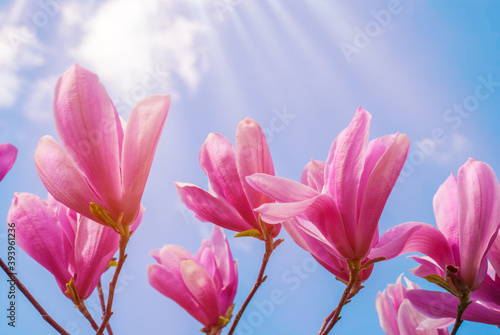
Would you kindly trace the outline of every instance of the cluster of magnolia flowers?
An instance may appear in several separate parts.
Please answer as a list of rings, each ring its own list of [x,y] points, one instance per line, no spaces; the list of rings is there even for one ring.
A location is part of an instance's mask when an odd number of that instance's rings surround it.
[[[328,334],[340,318],[342,308],[362,289],[377,263],[412,251],[425,255],[411,257],[420,264],[410,272],[440,286],[441,291],[427,291],[405,278],[406,288],[400,278],[377,296],[375,303],[383,330],[388,334],[448,334],[448,327],[454,325],[451,334],[455,334],[464,320],[500,326],[500,240],[497,236],[500,222],[500,186],[491,166],[470,158],[459,170],[456,178],[452,173],[438,189],[433,202],[437,226],[418,222],[408,222],[393,227],[379,237],[378,224],[383,209],[404,165],[410,145],[408,136],[397,133],[368,141],[371,115],[359,107],[350,124],[334,140],[326,162],[313,160],[305,166],[299,182],[276,176],[267,142],[262,130],[256,122],[248,118],[238,124],[235,147],[223,135],[210,133],[200,151],[199,162],[209,181],[209,192],[189,183],[175,183],[182,202],[201,220],[215,224],[211,238],[203,241],[196,255],[179,246],[168,245],[150,252],[157,263],[147,267],[149,283],[158,291],[176,302],[203,325],[202,332],[211,335],[221,334],[224,327],[231,325],[227,334],[233,334],[246,307],[266,277],[265,272],[269,257],[284,239],[278,238],[282,226],[295,242],[346,286],[339,302],[319,327],[319,335]],[[16,193],[6,221],[16,223],[16,241],[23,250],[54,275],[60,289],[86,317],[97,334],[112,333],[110,323],[115,285],[126,258],[126,247],[142,220],[141,198],[170,104],[169,96],[151,96],[139,102],[132,110],[126,122],[121,119],[97,76],[76,64],[61,76],[56,87],[54,109],[56,126],[62,146],[51,135],[41,138],[35,153],[36,168],[49,193],[46,201],[31,193]],[[237,232],[236,236],[256,238],[263,241],[264,255],[256,283],[237,313],[233,303],[237,290],[238,275],[237,267],[222,228]],[[0,146],[0,181],[14,163],[18,150],[9,143]],[[98,325],[85,307],[85,301],[97,287],[101,301],[103,314]],[[43,315],[44,310],[0,259],[2,267]],[[105,300],[100,278],[109,268],[114,274]],[[43,316],[60,334],[69,334],[50,317]]]

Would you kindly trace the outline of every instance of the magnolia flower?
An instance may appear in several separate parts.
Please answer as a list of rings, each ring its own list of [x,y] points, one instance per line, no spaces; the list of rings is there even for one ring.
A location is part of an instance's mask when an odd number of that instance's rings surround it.
[[[408,289],[403,285],[401,280],[402,274],[397,280],[395,284],[389,284],[384,291],[377,294],[375,304],[379,317],[381,327],[387,335],[398,335],[402,334],[409,335],[445,335],[449,334],[447,327],[449,323],[455,321],[452,319],[443,319],[435,320],[429,319],[414,308],[406,297],[407,291],[412,290],[419,291],[420,287],[406,278],[404,278]],[[424,329],[431,327],[430,329]]]
[[[35,155],[36,167],[43,183],[54,198],[75,211],[91,219],[96,219],[91,212],[89,205],[93,202],[108,212],[115,222],[123,212],[122,224],[132,224],[142,211],[140,203],[158,141],[166,118],[170,103],[169,96],[150,96],[138,102],[131,111],[126,124],[119,116],[107,93],[96,75],[75,64],[62,75],[58,82],[55,90],[54,111],[56,127],[63,146],[61,147],[52,136],[44,136],[39,142]],[[106,224],[102,219],[100,223]]]
[[[0,145],[0,182],[12,167],[16,159],[18,151],[16,147],[9,143],[5,143]]]
[[[370,257],[385,255],[393,257],[406,252],[421,252],[427,256],[413,258],[421,264],[411,272],[436,283],[453,294],[421,290],[417,292],[412,292],[408,297],[418,310],[430,317],[452,317],[456,314],[460,296],[472,292],[471,297],[472,304],[466,309],[463,319],[485,323],[500,324],[500,312],[490,308],[485,304],[476,302],[477,297],[474,293],[484,281],[488,268],[487,255],[498,232],[500,220],[500,185],[490,165],[470,158],[459,170],[457,179],[452,173],[440,187],[434,197],[434,210],[438,228],[425,223],[410,222],[399,225],[389,230],[382,236],[379,245],[371,251]],[[438,301],[441,307],[437,308],[428,301]]]
[[[33,194],[27,193],[16,193],[8,213],[8,222],[16,222],[16,243],[30,256],[53,274],[61,291],[76,304],[81,300],[88,298],[96,286],[99,279],[108,266],[118,248],[119,236],[110,228],[99,224],[79,214],[60,203],[49,194],[46,201]],[[141,213],[131,228],[135,228],[141,220]]]
[[[246,181],[258,191],[263,192],[279,203],[266,203],[255,209],[267,223],[276,223],[295,218],[294,231],[290,229],[290,225],[284,226],[297,241],[298,234],[306,238],[300,245],[308,251],[328,246],[328,252],[337,257],[343,262],[350,260],[366,261],[369,251],[378,243],[378,221],[390,193],[404,164],[409,148],[409,138],[403,134],[394,134],[375,139],[367,144],[371,115],[360,107],[349,126],[339,134],[333,143],[326,163],[312,161],[305,169],[300,183],[286,179],[260,173],[248,177]]]
[[[500,221],[500,187],[497,179],[491,167],[487,164],[470,158],[459,170],[457,179],[452,173],[440,187],[434,197],[434,210],[438,229],[426,223],[410,222],[399,225],[389,230],[382,236],[381,241],[371,255],[377,256],[389,252],[399,254],[406,252],[421,252],[428,256],[414,258],[421,265],[412,271],[416,275],[423,277],[436,274],[445,280],[451,276],[450,271],[454,272],[452,277],[464,283],[471,292],[477,289],[485,277],[487,269],[487,260],[486,256],[498,232]]]
[[[333,274],[339,279],[345,282],[349,282],[350,274],[346,261],[338,257],[334,247],[312,223],[300,217],[295,217],[282,223],[283,226],[294,241],[302,248],[307,251],[326,269]],[[325,162],[313,160],[306,165],[301,176],[301,183],[305,184],[318,191],[322,191],[324,184],[324,172]],[[362,270],[358,279],[359,285],[367,279],[368,279],[374,267],[370,266],[369,268]],[[366,264],[369,259],[366,259],[362,265]]]
[[[262,232],[258,214],[252,210],[265,203],[273,202],[272,199],[250,187],[245,178],[250,175],[259,172],[274,175],[274,169],[266,138],[258,123],[251,119],[247,118],[239,123],[236,135],[236,151],[232,146],[230,142],[222,135],[215,133],[210,133],[200,151],[199,157],[200,165],[209,179],[210,191],[208,192],[192,184],[182,183],[176,183],[178,194],[186,206],[194,212],[196,217],[202,221],[211,222],[224,228],[240,232],[255,230]],[[273,236],[278,235],[280,226],[274,226]]]
[[[233,307],[233,301],[236,293],[238,279],[236,262],[233,262],[233,258],[222,228],[214,226],[211,238],[203,241],[201,246],[195,256],[182,247],[172,245],[166,245],[162,248],[153,250],[150,254],[155,258],[158,264],[148,265],[148,278],[150,285],[169,298],[177,303],[206,327],[205,331],[209,331],[211,327],[220,328],[226,325],[230,318]]]

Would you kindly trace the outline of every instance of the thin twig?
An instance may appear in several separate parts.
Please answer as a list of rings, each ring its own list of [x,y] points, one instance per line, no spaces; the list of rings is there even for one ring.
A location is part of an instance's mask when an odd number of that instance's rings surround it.
[[[327,335],[340,318],[340,314],[342,309],[345,304],[349,302],[349,297],[352,290],[355,284],[357,283],[361,269],[359,260],[346,260],[350,271],[350,278],[337,307],[333,311],[325,320],[322,326],[318,335]]]
[[[263,258],[260,270],[256,281],[253,287],[240,309],[236,315],[232,325],[227,335],[232,335],[234,331],[246,308],[250,302],[256,292],[263,282],[266,280],[267,276],[263,276],[270,257],[274,249],[280,244],[282,240],[278,240],[273,244],[272,228],[268,230],[263,222],[261,221],[261,226],[264,233],[265,249],[266,249]]]
[[[100,278],[97,285],[99,300],[100,300],[103,316],[102,320],[103,319],[106,312],[106,308],[104,296],[101,281],[101,279]],[[107,326],[106,324],[106,330],[107,328],[108,335],[113,335],[113,334],[110,323],[108,322]]]
[[[120,230],[120,240],[119,244],[120,248],[119,257],[118,263],[114,274],[112,280],[109,285],[109,291],[106,312],[104,316],[103,321],[96,334],[97,335],[102,335],[112,315],[112,307],[115,289],[117,281],[123,265],[125,261],[127,256],[125,252],[126,247],[130,238],[129,227],[128,225],[123,225],[121,221],[123,213],[118,220],[117,225]]]
[[[80,312],[84,315],[91,324],[92,328],[97,331],[99,327],[93,318],[90,314],[85,305],[84,300],[81,300],[80,304],[76,306]]]
[[[457,308],[457,314],[456,318],[455,323],[451,332],[450,335],[455,335],[463,322],[462,316],[467,308],[472,302],[469,301],[470,296],[471,295],[467,294],[459,297],[460,302]]]
[[[43,308],[31,294],[27,289],[19,280],[14,273],[12,273],[0,257],[0,265],[5,272],[15,284],[19,289],[26,297],[35,308],[41,315],[46,322],[47,322],[56,330],[61,334],[66,335],[71,335],[61,327]]]

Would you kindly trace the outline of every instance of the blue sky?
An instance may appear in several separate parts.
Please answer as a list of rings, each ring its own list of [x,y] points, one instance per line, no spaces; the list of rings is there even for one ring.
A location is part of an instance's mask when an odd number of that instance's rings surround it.
[[[56,80],[74,61],[98,74],[124,119],[133,105],[144,95],[170,93],[172,104],[142,202],[147,209],[142,223],[128,246],[128,257],[116,295],[112,325],[116,334],[196,334],[201,326],[183,310],[147,284],[146,265],[154,262],[147,252],[165,244],[179,244],[195,253],[202,239],[210,236],[210,224],[198,222],[177,197],[173,181],[191,182],[206,188],[208,181],[198,165],[198,151],[209,132],[219,132],[233,142],[238,122],[248,116],[259,122],[268,137],[277,175],[297,180],[309,159],[325,160],[332,140],[347,126],[359,105],[373,114],[370,139],[397,132],[407,133],[411,141],[409,159],[380,219],[380,232],[405,221],[421,221],[435,224],[431,199],[441,183],[471,157],[487,162],[500,174],[500,117],[500,25],[498,18],[500,3],[492,1],[358,1],[354,3],[320,0],[309,1],[195,0],[142,1],[122,0],[91,1],[51,0],[32,1],[0,1],[0,143],[11,142],[19,148],[17,163],[1,184],[0,215],[6,216],[14,191],[31,192],[45,198],[46,192],[34,168],[33,156],[39,138],[46,134],[56,136],[52,115],[52,96]],[[316,334],[324,317],[329,314],[340,298],[343,286],[291,241],[283,230],[284,242],[270,260],[269,277],[244,315],[239,334]],[[407,271],[417,265],[405,256],[377,265],[364,290],[343,310],[343,318],[335,328],[337,334],[382,333],[374,306],[375,295],[403,273],[423,287],[433,288]],[[16,261],[19,277],[56,320],[72,334],[87,334],[91,327],[59,290],[51,274],[19,250]],[[264,245],[255,240],[231,238],[233,232],[227,232],[234,256],[239,260],[240,285],[236,299],[238,309],[257,276]],[[23,296],[18,295],[17,328],[13,330],[0,321],[1,334],[55,334]],[[460,333],[498,334],[498,328],[465,322]],[[265,313],[260,309],[271,299],[274,290],[280,290],[284,301]],[[7,288],[4,279],[0,281],[0,309],[5,309]],[[6,256],[6,233],[0,233],[0,255]],[[92,308],[96,300],[92,296],[87,304]]]

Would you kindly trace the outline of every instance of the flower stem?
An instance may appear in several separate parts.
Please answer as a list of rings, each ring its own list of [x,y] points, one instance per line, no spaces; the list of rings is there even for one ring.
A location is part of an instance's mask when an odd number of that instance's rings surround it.
[[[468,306],[472,303],[469,299],[471,295],[467,292],[468,293],[459,296],[459,300],[460,300],[459,304],[457,308],[457,314],[454,326],[450,335],[455,335],[463,322],[462,317],[464,313]]]
[[[66,335],[71,335],[61,327],[43,308],[31,294],[27,289],[19,280],[14,273],[12,273],[0,257],[0,266],[10,278],[12,280],[16,283],[15,284],[19,289],[26,297],[35,308],[41,315],[46,322],[47,322],[56,330],[61,334]]]
[[[337,306],[332,312],[324,321],[318,335],[327,335],[340,318],[340,313],[344,305],[350,301],[350,294],[358,280],[359,274],[361,270],[360,261],[358,260],[350,260],[346,259],[350,272],[350,277],[349,281]],[[358,290],[357,289],[356,294]]]
[[[101,281],[101,279],[100,278],[97,285],[99,300],[100,300],[103,316],[103,318],[106,313],[106,308],[103,291]],[[108,334],[109,335],[113,335],[112,328],[111,330],[111,326],[108,321],[108,325],[107,323],[106,327]]]
[[[264,232],[265,250],[260,270],[256,281],[252,289],[238,312],[235,317],[232,325],[227,335],[232,335],[236,328],[246,308],[250,302],[256,292],[260,286],[267,278],[264,274],[267,264],[271,255],[274,249],[284,240],[280,239],[273,243],[273,239],[272,234],[273,228],[268,230],[265,225],[263,221],[259,220],[261,224],[262,230]]]
[[[123,265],[126,259],[127,255],[125,254],[125,250],[130,238],[129,225],[122,225],[122,214],[118,220],[117,225],[120,234],[120,238],[119,247],[120,247],[118,263],[114,274],[112,280],[109,285],[109,289],[108,300],[105,314],[101,325],[97,331],[95,335],[102,335],[112,315],[112,307],[115,289],[117,281]]]
[[[93,329],[97,331],[99,327],[93,318],[90,314],[85,305],[84,300],[81,300],[80,304],[76,306],[81,313],[85,316],[90,323]]]

